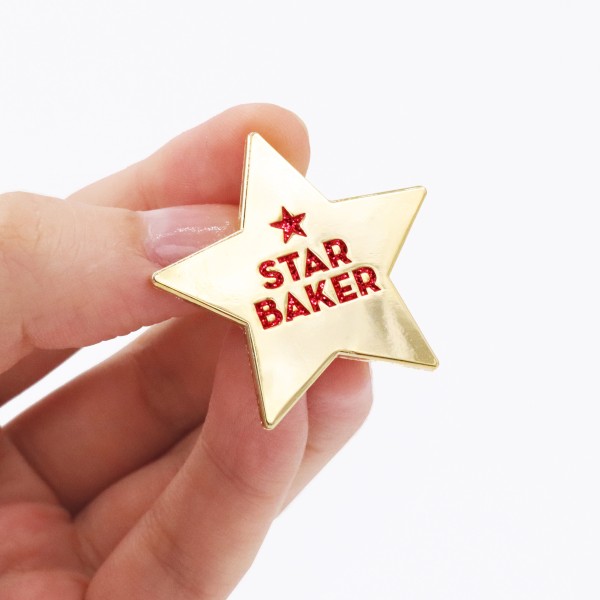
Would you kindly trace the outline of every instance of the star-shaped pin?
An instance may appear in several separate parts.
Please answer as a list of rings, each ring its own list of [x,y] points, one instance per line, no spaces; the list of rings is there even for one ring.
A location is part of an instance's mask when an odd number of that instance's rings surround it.
[[[392,283],[389,274],[425,195],[425,188],[417,187],[331,202],[324,197],[259,135],[249,134],[246,150],[240,214],[240,231],[155,273],[153,279],[155,285],[185,299],[223,315],[245,326],[256,380],[261,417],[265,427],[274,428],[325,368],[338,356],[360,359],[383,359],[426,368],[436,368],[437,360]],[[279,233],[273,227],[283,230],[283,244]],[[304,230],[299,225],[306,215]]]
[[[283,237],[284,243],[287,243],[294,234],[306,237],[306,234],[300,225],[305,216],[305,212],[294,216],[284,207],[281,208],[282,215],[280,220],[269,224],[272,225],[270,226],[283,230]]]

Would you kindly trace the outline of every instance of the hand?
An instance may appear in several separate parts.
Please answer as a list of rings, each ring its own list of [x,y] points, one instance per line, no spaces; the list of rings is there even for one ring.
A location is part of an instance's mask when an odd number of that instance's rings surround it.
[[[371,399],[367,364],[337,359],[273,432],[262,429],[243,332],[226,320],[151,287],[151,272],[235,230],[246,133],[257,131],[300,170],[306,171],[309,151],[305,127],[292,113],[270,105],[249,105],[232,109],[175,139],[147,159],[86,188],[65,201],[26,194],[5,194],[0,200],[0,403],[6,402],[69,356],[75,349],[159,322],[118,354],[68,383],[6,426],[0,436],[0,596],[3,600],[212,599],[226,597],[250,566],[273,519],[343,445],[365,419]]]

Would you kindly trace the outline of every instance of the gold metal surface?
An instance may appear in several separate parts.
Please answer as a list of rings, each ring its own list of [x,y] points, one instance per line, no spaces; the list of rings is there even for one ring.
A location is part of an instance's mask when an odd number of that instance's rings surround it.
[[[388,276],[426,193],[421,186],[331,202],[324,197],[259,135],[255,133],[248,136],[240,208],[240,231],[155,273],[152,278],[155,285],[176,295],[232,319],[245,326],[256,380],[261,418],[265,428],[274,428],[319,375],[337,355],[358,359],[381,359],[432,369],[439,363]],[[321,280],[323,298],[313,306],[305,286],[311,286],[313,301]],[[271,310],[274,305],[282,317],[276,325],[277,313]],[[285,257],[297,251],[298,258]]]

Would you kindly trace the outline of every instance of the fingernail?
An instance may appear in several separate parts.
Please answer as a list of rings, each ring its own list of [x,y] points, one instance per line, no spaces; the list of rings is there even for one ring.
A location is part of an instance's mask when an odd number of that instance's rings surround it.
[[[213,243],[234,232],[238,227],[238,206],[215,204],[206,205],[191,205],[163,208],[154,210],[144,211],[139,213],[146,229],[146,237],[144,241],[144,245],[148,258],[157,265],[166,266]]]

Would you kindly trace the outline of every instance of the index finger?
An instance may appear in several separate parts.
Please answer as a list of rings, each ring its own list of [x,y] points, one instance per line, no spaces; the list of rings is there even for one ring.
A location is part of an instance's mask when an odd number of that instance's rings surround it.
[[[128,208],[134,210],[148,210],[166,206],[199,203],[238,203],[240,195],[240,186],[246,136],[251,132],[257,132],[302,173],[306,172],[310,155],[307,131],[302,121],[292,112],[273,104],[247,104],[231,108],[173,139],[149,157],[119,172],[86,187],[72,195],[69,199],[93,204]]]
[[[249,104],[232,108],[175,138],[149,157],[115,174],[90,185],[71,196],[70,200],[85,204],[125,208],[138,211],[185,204],[236,204],[239,198],[245,140],[249,132],[256,131],[266,139],[300,171],[305,172],[309,158],[309,145],[305,126],[295,114],[278,106],[266,104]],[[29,345],[20,344],[11,351],[11,359],[0,362],[5,369],[21,357],[32,353],[30,363],[16,365],[6,377],[0,376],[0,387],[7,387],[2,399],[7,400],[30,385],[62,361],[62,356],[41,354]],[[114,328],[109,317],[101,333],[96,333],[90,338],[74,337],[57,344],[60,348],[90,343],[135,329],[141,325],[173,316],[167,308],[167,312],[151,319],[132,318],[131,325]],[[58,348],[54,339],[48,339],[42,347],[51,349]],[[147,277],[139,271],[140,278],[131,273],[131,282]],[[105,278],[99,276],[94,278],[98,289]],[[120,311],[111,311],[106,313],[114,320]],[[118,261],[118,269],[122,270],[124,262],[121,257]],[[167,299],[156,299],[157,304],[165,303]],[[77,280],[77,273],[73,271],[71,280]],[[118,236],[117,229],[113,228],[112,237]],[[145,286],[147,295],[151,294],[150,286]],[[94,216],[90,221],[102,225]],[[95,256],[94,248],[90,248],[89,255]],[[58,279],[50,278],[55,288]],[[199,246],[190,248],[188,253],[197,250]],[[114,246],[119,246],[119,239],[114,239]],[[55,254],[54,265],[60,262]],[[170,308],[176,305],[169,301]],[[85,235],[91,245],[90,236]],[[74,230],[79,223],[73,223]],[[37,322],[44,324],[43,318]]]

